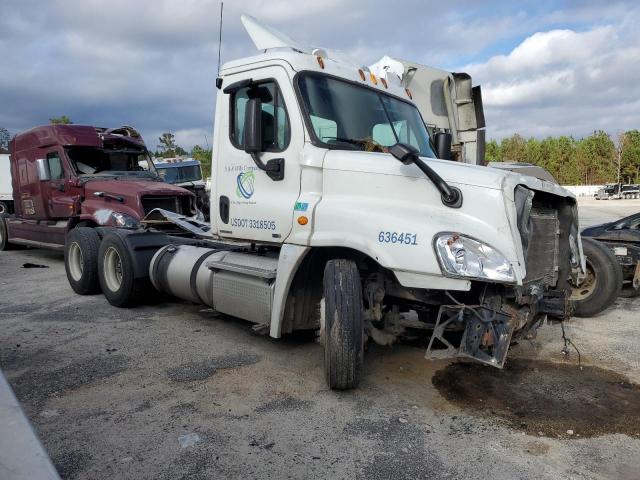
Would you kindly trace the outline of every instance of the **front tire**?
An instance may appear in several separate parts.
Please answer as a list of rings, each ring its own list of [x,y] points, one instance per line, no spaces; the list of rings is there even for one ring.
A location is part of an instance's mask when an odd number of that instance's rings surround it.
[[[143,279],[136,279],[134,273],[134,264],[129,250],[120,236],[116,233],[109,233],[103,239],[100,245],[98,261],[99,282],[103,293],[110,304],[117,307],[131,307],[136,305],[141,301],[147,286]]]
[[[587,267],[587,276],[580,286],[573,286],[571,298],[573,303],[575,315],[579,317],[591,317],[600,313],[613,304],[621,291],[623,279],[622,270],[614,254],[609,248],[597,241],[589,238],[582,238],[583,251],[586,257]]]
[[[70,285],[74,292],[80,295],[87,295],[99,293],[100,287],[98,276],[98,254],[100,243],[100,239],[97,231],[92,228],[84,227],[76,227],[68,233],[65,240],[64,259],[66,275]]]
[[[344,259],[336,259],[327,262],[324,272],[324,298],[325,306],[323,335],[324,351],[324,367],[327,384],[330,388],[343,390],[357,387],[361,378],[364,353],[364,332],[361,279],[355,262]]]

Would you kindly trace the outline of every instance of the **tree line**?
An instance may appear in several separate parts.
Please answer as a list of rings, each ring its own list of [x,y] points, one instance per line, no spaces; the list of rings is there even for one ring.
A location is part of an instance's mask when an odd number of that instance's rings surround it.
[[[525,138],[517,133],[500,141],[493,140],[486,143],[486,161],[509,161],[530,163],[541,167],[550,172],[561,185],[580,185],[614,183],[618,181],[625,183],[640,183],[640,130],[631,130],[619,133],[614,139],[604,131],[595,131],[592,135],[579,139],[567,136],[549,137],[541,140],[534,138]]]

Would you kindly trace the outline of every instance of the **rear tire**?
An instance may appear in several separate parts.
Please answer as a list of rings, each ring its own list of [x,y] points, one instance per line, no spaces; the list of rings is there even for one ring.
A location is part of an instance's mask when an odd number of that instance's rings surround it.
[[[66,274],[70,285],[74,292],[80,295],[87,295],[99,293],[100,287],[98,276],[98,254],[100,243],[100,239],[97,231],[92,228],[84,227],[76,227],[68,233],[65,240],[64,259]]]
[[[16,245],[9,243],[8,236],[8,230],[6,224],[5,216],[0,214],[0,251],[4,251],[14,249]]]
[[[595,240],[588,238],[582,238],[582,244],[587,263],[587,277],[579,287],[573,287],[571,298],[574,306],[574,314],[579,317],[591,317],[600,313],[613,304],[621,292],[623,277],[622,270],[614,254],[609,248]]]
[[[324,367],[327,384],[330,388],[343,390],[357,387],[361,378],[364,353],[364,332],[361,279],[355,262],[344,259],[336,259],[327,262],[324,272],[324,296],[325,308],[323,336],[324,350]]]
[[[98,261],[99,282],[103,293],[110,304],[117,307],[131,307],[137,305],[143,298],[148,286],[148,279],[136,279],[134,275],[134,264],[129,250],[120,236],[115,233],[109,233],[103,239],[100,245]]]

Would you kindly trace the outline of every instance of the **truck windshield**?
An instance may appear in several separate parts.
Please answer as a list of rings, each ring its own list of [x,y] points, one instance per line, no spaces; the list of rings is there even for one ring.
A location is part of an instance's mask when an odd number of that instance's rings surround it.
[[[185,182],[192,182],[202,180],[202,176],[200,168],[198,165],[190,165],[192,166],[168,167],[162,167],[158,166],[157,169],[159,175],[165,182],[175,184]]]
[[[299,76],[298,83],[299,90],[316,142],[329,148],[338,149],[386,152],[387,148],[399,142],[414,145],[419,151],[421,156],[437,158],[431,146],[428,133],[418,110],[413,104],[370,88],[318,73],[304,73]]]
[[[130,175],[141,177],[157,177],[156,169],[150,156],[146,150],[128,149],[116,149],[76,146],[65,149],[72,164],[78,175],[86,175],[90,176],[103,175],[111,175],[115,176]]]

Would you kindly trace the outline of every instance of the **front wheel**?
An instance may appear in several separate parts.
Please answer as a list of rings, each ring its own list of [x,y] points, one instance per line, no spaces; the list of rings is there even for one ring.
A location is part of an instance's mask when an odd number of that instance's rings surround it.
[[[95,229],[86,227],[76,227],[69,232],[65,239],[64,259],[66,275],[70,285],[76,294],[87,295],[98,293],[100,289],[98,277],[98,253],[100,242],[99,235]]]
[[[585,280],[578,286],[573,286],[570,299],[573,303],[575,315],[579,317],[589,317],[597,315],[613,304],[620,293],[623,279],[622,270],[613,252],[605,245],[595,240],[588,238],[582,238],[582,245],[586,260],[587,270]]]
[[[324,272],[324,325],[322,338],[324,345],[324,365],[326,380],[329,387],[333,389],[348,389],[357,387],[361,378],[364,353],[364,330],[361,279],[355,262],[344,259],[336,259],[327,262]]]

